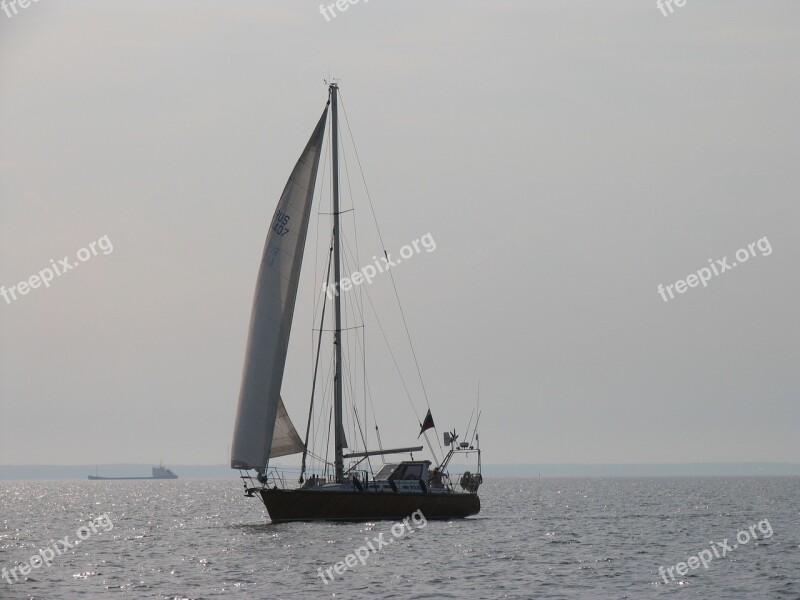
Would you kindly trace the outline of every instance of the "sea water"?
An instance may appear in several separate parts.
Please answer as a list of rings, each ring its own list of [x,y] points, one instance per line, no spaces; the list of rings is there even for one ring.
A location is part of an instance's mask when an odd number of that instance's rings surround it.
[[[449,521],[426,521],[419,515],[405,522],[271,524],[259,498],[245,498],[238,481],[8,481],[0,483],[0,581],[0,599],[160,598],[442,598],[465,599],[528,598],[706,598],[800,599],[800,477],[741,478],[584,478],[488,479],[481,488],[482,511],[474,518]]]

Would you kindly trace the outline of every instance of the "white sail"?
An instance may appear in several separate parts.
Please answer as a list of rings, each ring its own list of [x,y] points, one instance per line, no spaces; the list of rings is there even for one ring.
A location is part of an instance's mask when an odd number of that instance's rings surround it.
[[[264,470],[272,454],[273,442],[276,433],[285,454],[302,451],[302,444],[298,447],[299,438],[282,404],[280,393],[292,320],[308,226],[315,182],[324,134],[327,111],[326,107],[283,191],[272,220],[263,253],[254,297],[231,455],[231,468]],[[297,438],[284,444],[289,427]]]
[[[279,397],[279,401],[269,456],[274,457],[284,456],[302,452],[304,448],[303,442],[296,430],[287,412],[283,403],[282,398]]]

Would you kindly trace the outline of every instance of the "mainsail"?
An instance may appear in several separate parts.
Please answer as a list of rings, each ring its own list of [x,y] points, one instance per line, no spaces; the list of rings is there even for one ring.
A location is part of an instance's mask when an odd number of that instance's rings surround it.
[[[257,280],[235,426],[231,458],[231,468],[266,470],[270,456],[280,456],[302,451],[303,445],[282,403],[280,393],[315,183],[328,111],[327,106],[295,166],[278,203],[266,241]]]

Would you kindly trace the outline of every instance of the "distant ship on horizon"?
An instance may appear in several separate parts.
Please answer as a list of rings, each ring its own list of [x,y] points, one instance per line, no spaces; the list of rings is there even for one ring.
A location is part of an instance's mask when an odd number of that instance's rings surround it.
[[[152,467],[152,476],[148,477],[108,477],[98,476],[97,474],[88,476],[88,480],[143,480],[166,479],[178,479],[178,476],[174,472],[160,465]]]

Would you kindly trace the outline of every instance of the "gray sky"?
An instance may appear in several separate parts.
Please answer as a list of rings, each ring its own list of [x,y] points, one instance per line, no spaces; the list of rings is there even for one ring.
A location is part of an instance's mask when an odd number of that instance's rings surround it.
[[[290,170],[324,107],[328,73],[340,78],[343,97],[388,251],[430,232],[438,247],[397,268],[395,275],[438,426],[465,428],[480,379],[485,463],[799,461],[799,223],[800,4],[789,1],[690,0],[665,18],[652,1],[378,1],[356,4],[327,23],[316,2],[54,1],[33,3],[9,19],[0,12],[0,286],[10,287],[106,235],[114,247],[9,304],[0,297],[0,463],[227,463],[255,278],[268,223]],[[284,385],[289,413],[302,428],[309,391],[315,237],[314,216]],[[391,370],[376,357],[372,384],[384,445],[413,443],[418,429]],[[772,249],[664,303],[656,286],[671,284],[766,236]],[[363,264],[379,251],[367,206],[355,205],[359,226],[364,222]],[[390,299],[385,278],[369,289]],[[391,328],[400,348],[404,338],[396,320]],[[415,379],[406,353],[404,374]]]

